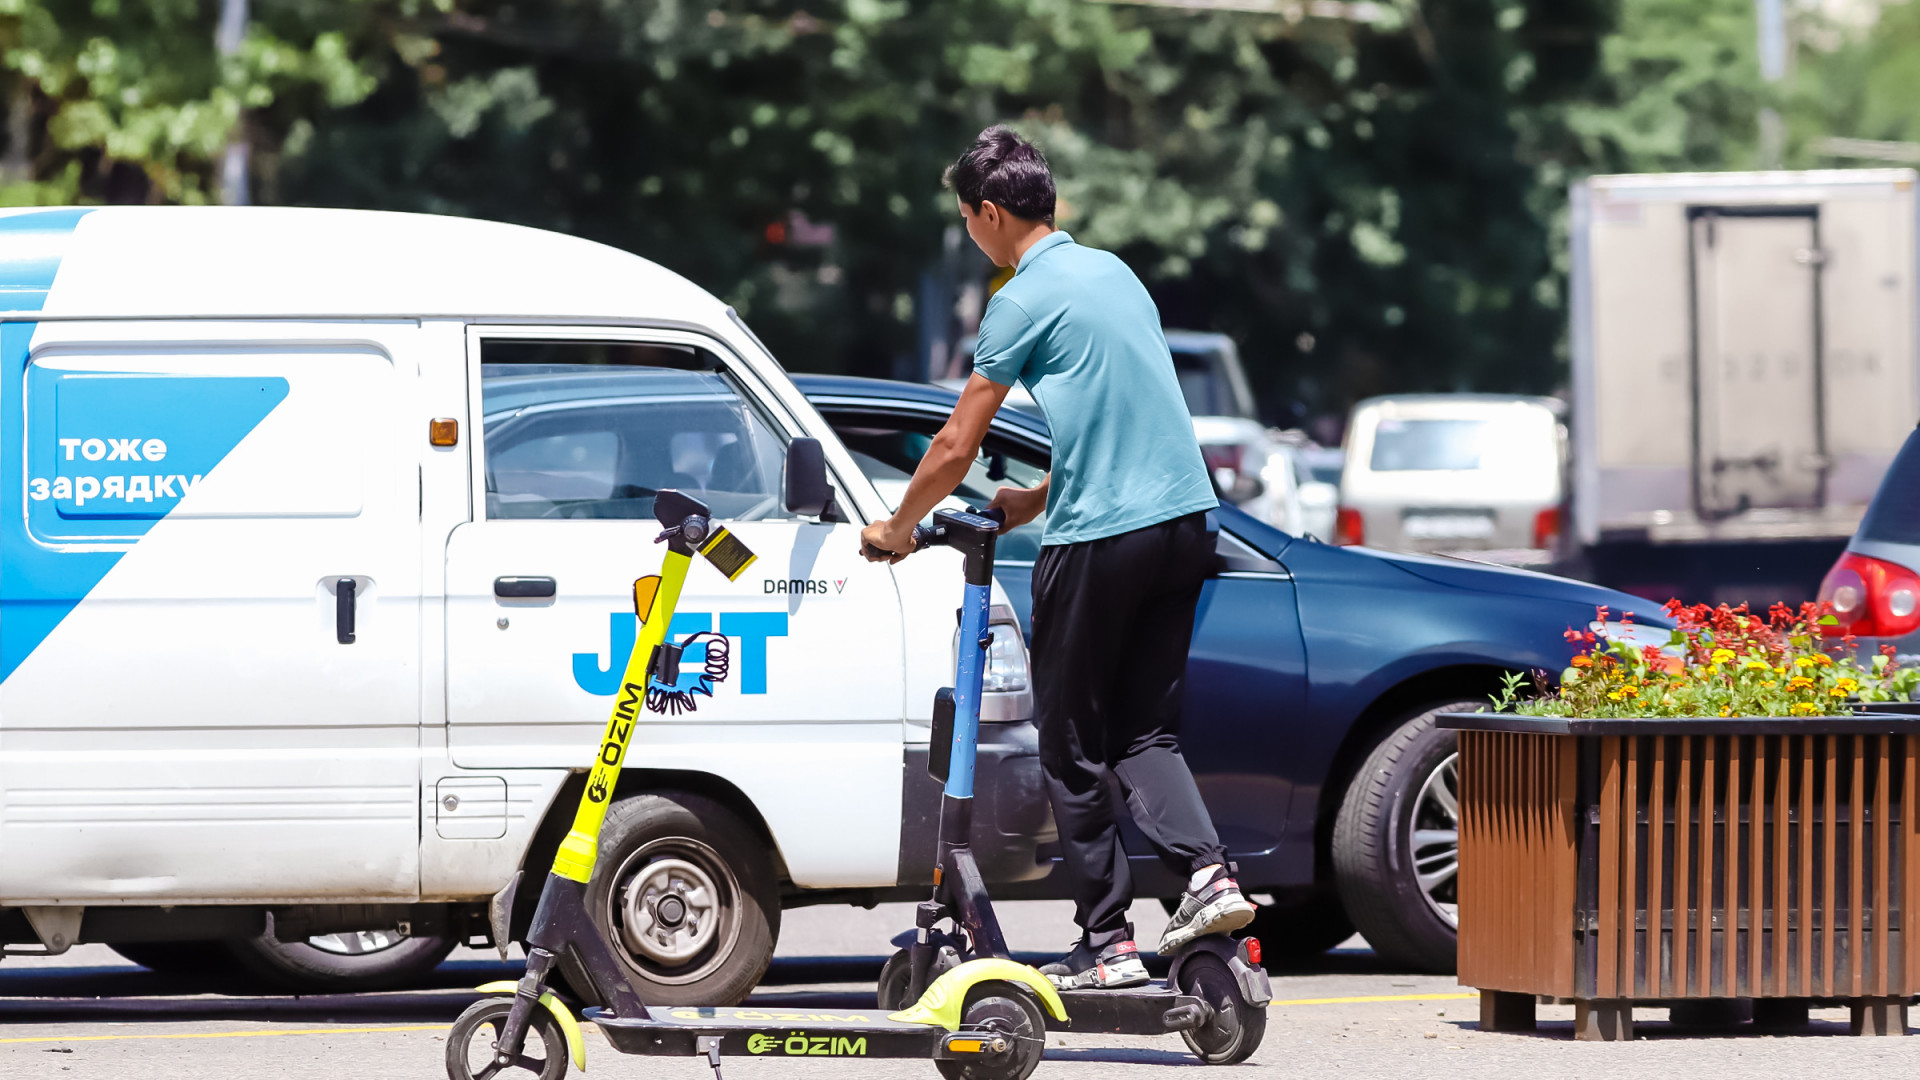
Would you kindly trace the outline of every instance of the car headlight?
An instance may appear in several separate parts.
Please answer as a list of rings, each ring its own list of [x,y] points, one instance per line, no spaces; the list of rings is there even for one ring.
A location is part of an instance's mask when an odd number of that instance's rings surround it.
[[[983,693],[1018,693],[1028,690],[1030,683],[1030,671],[1027,652],[1016,614],[1010,606],[997,604],[990,608],[989,619],[992,641],[987,651],[985,671],[983,675]],[[959,632],[956,628],[954,640],[954,652],[956,671],[960,647]]]

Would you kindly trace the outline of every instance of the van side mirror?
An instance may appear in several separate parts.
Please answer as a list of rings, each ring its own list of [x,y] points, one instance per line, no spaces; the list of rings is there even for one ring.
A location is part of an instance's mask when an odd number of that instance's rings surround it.
[[[820,517],[826,514],[833,501],[833,492],[828,480],[823,449],[818,440],[810,438],[796,438],[789,443],[785,460],[783,481],[785,506],[788,511],[806,517]]]

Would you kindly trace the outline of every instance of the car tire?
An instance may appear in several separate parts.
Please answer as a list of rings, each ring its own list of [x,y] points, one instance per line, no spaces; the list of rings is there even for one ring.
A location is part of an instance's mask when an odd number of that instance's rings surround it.
[[[451,935],[402,936],[390,931],[333,934],[298,943],[275,940],[271,930],[257,937],[232,940],[225,943],[232,960],[240,969],[269,988],[302,993],[342,993],[388,989],[416,984],[442,963],[457,943]]]
[[[1331,852],[1341,899],[1348,916],[1379,957],[1408,970],[1442,973],[1455,971],[1457,948],[1457,791],[1456,733],[1435,727],[1435,714],[1450,711],[1475,711],[1484,707],[1484,700],[1440,702],[1409,715],[1371,752],[1348,786],[1334,828]]]
[[[746,999],[768,968],[777,939],[781,909],[768,841],[725,805],[695,793],[648,793],[619,800],[608,812],[586,901],[589,913],[643,1000],[677,1006],[731,1006]]]

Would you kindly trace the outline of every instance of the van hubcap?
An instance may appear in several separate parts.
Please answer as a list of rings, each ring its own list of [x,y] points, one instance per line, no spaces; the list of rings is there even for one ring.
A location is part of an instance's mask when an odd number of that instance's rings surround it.
[[[618,934],[627,958],[647,978],[665,982],[687,982],[699,978],[728,957],[738,931],[737,900],[740,886],[729,868],[710,847],[688,838],[665,838],[644,846],[622,863],[609,899],[616,910]]]

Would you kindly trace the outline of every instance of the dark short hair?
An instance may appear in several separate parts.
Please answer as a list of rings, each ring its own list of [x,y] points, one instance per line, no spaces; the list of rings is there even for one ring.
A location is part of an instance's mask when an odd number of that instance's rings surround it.
[[[983,201],[991,201],[1018,218],[1053,224],[1056,204],[1056,190],[1047,162],[1039,150],[1004,125],[996,125],[981,132],[972,145],[945,173],[942,182],[977,212]]]

